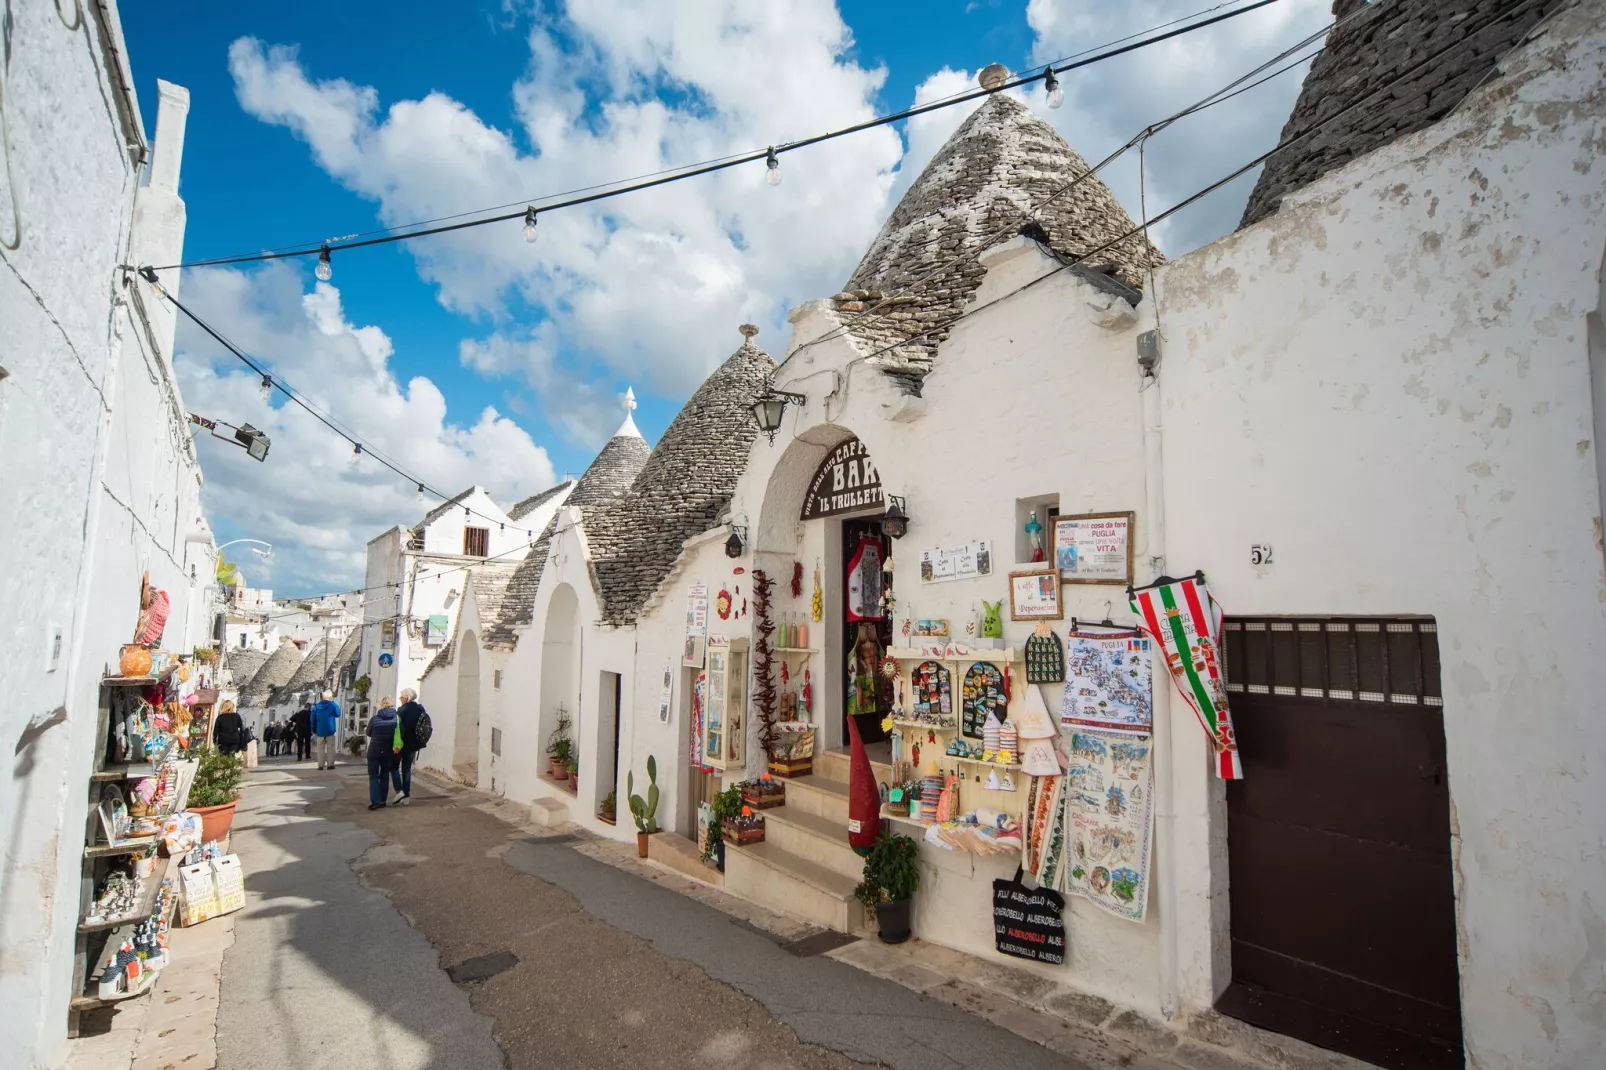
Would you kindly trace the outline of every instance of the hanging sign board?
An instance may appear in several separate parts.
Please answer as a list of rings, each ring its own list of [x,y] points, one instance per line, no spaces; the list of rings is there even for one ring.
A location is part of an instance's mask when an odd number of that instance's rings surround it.
[[[1054,560],[1065,583],[1101,583],[1131,585],[1132,579],[1132,530],[1135,513],[1121,512],[1056,517],[1054,521]]]
[[[692,585],[688,593],[686,621],[686,636],[682,660],[684,664],[700,668],[704,664],[709,600],[709,590],[706,583],[697,583]]]
[[[425,640],[425,646],[436,647],[446,644],[449,624],[449,618],[442,614],[428,616]]]
[[[810,483],[804,502],[801,519],[808,520],[882,507],[883,499],[880,476],[865,447],[858,438],[850,438],[831,450],[819,467]]]

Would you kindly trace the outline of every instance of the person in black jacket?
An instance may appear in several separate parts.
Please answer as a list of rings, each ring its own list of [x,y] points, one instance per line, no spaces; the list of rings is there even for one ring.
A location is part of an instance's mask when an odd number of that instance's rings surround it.
[[[237,753],[244,750],[249,739],[248,732],[241,717],[236,711],[233,702],[224,702],[214,722],[213,729],[213,742],[217,749],[225,753]]]
[[[402,704],[397,711],[397,716],[402,729],[403,748],[399,756],[400,797],[396,800],[398,805],[410,805],[411,789],[411,773],[416,753],[426,745],[418,740],[417,732],[420,719],[425,713],[425,709],[417,700],[416,692],[411,689],[405,689],[400,694]]]
[[[310,760],[311,756],[311,711],[310,704],[305,704],[290,717],[290,728],[295,742],[296,752],[295,761]]]

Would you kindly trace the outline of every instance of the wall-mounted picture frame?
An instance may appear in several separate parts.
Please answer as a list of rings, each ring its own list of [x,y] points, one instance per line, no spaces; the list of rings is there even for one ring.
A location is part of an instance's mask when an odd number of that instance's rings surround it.
[[[1054,518],[1053,561],[1064,583],[1112,584],[1131,585],[1133,576],[1133,534],[1135,512],[1126,511],[1058,516]]]
[[[1049,567],[1040,569],[1011,572],[1009,576],[1010,619],[1017,621],[1063,620],[1060,576],[1057,569]]]

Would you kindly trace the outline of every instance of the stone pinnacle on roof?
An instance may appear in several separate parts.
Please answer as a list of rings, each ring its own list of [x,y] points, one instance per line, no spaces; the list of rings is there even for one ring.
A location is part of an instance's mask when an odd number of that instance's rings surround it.
[[[635,424],[632,415],[637,406],[632,387],[628,387],[622,403],[626,413],[624,421],[612,437],[628,437],[643,438]]]
[[[832,300],[860,351],[877,353],[876,364],[915,393],[937,349],[968,306],[986,271],[978,261],[981,251],[1015,236],[1025,223],[1037,223],[1058,255],[1087,256],[1087,268],[1105,270],[1131,287],[1142,288],[1150,268],[1163,262],[1163,255],[1139,233],[1119,240],[1136,227],[1131,217],[1077,153],[1052,128],[1014,98],[998,92],[984,100],[945,143],[903,196],[843,289]]]

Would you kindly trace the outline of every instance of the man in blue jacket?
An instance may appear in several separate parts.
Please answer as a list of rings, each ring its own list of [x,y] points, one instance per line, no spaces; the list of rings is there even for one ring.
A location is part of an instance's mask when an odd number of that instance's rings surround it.
[[[313,750],[319,770],[335,768],[335,738],[342,710],[333,700],[333,692],[325,690],[320,701],[311,707],[310,717],[314,746]]]

